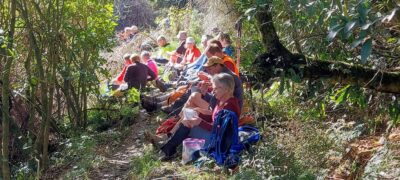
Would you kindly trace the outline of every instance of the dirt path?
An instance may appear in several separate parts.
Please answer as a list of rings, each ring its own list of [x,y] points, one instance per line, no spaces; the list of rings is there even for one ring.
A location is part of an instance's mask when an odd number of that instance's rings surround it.
[[[130,161],[133,157],[137,157],[143,155],[144,139],[143,135],[145,131],[154,128],[157,124],[154,120],[156,119],[153,117],[146,116],[135,121],[138,122],[132,125],[132,129],[127,135],[119,147],[107,147],[111,149],[107,152],[102,151],[102,149],[98,149],[97,151],[104,156],[105,160],[96,168],[92,169],[89,173],[89,179],[128,179],[131,167]]]

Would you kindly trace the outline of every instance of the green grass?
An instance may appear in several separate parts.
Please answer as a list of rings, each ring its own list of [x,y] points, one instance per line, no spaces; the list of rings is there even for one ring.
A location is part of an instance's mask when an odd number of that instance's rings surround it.
[[[152,172],[157,169],[161,166],[161,162],[159,161],[157,156],[156,153],[151,146],[145,146],[144,152],[146,152],[140,157],[136,157],[132,159],[131,164],[131,176],[135,179],[143,179],[149,176],[151,172]]]

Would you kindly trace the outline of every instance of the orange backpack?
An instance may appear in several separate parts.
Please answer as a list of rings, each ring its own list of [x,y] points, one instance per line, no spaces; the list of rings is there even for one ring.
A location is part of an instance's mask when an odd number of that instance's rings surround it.
[[[186,93],[189,87],[190,86],[181,86],[176,89],[178,90],[176,90],[173,92],[172,92],[167,101],[167,104],[170,105],[174,102],[181,97],[182,97],[182,95]]]

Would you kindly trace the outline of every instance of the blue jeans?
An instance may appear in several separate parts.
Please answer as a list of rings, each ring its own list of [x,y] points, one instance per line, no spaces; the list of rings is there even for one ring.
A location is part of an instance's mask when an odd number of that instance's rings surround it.
[[[196,126],[190,129],[189,137],[193,138],[204,139],[205,141],[205,145],[203,146],[207,146],[209,142],[211,134],[211,132],[206,130],[199,126]]]

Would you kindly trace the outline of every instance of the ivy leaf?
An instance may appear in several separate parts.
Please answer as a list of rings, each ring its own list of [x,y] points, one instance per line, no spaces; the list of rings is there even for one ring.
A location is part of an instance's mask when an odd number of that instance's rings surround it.
[[[367,60],[371,53],[372,49],[372,39],[368,39],[363,45],[361,51],[361,63],[364,64],[365,64]]]

